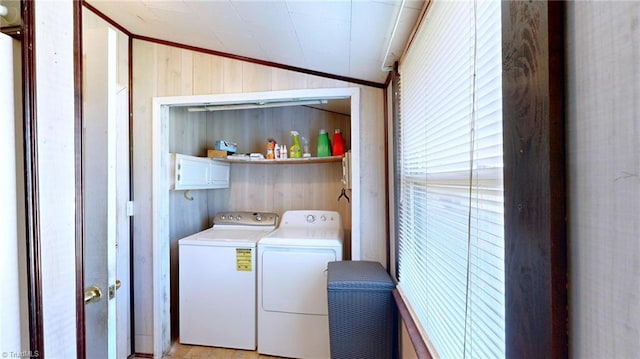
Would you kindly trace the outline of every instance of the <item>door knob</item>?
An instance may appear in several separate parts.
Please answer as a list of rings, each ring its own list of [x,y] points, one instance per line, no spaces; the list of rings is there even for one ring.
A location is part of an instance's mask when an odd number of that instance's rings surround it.
[[[102,293],[100,289],[96,286],[90,286],[84,293],[84,303],[86,304],[99,301],[102,296]]]

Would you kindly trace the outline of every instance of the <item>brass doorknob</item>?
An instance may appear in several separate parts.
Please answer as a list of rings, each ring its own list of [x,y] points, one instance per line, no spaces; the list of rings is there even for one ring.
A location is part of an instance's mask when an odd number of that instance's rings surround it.
[[[85,290],[84,295],[84,303],[86,304],[99,301],[102,296],[102,293],[100,289],[96,286],[92,286]]]

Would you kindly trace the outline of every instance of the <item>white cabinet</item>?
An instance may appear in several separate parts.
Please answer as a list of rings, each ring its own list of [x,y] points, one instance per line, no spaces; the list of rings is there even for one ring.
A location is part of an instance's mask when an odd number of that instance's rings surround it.
[[[170,154],[171,160],[172,178],[171,189],[176,190],[210,189],[229,188],[229,163],[221,162],[211,158],[192,156],[172,153]]]

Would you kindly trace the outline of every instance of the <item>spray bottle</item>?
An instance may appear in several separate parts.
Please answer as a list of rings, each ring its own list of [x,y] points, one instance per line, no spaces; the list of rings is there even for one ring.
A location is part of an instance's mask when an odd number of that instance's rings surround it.
[[[293,143],[290,147],[289,150],[289,154],[290,158],[301,158],[302,156],[302,149],[300,145],[299,137],[299,133],[296,131],[290,131],[290,133],[293,137]]]

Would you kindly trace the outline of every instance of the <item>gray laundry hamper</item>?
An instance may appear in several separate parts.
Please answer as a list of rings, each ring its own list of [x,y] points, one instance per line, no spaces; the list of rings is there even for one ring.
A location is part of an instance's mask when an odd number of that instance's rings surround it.
[[[328,279],[327,283],[329,328],[331,359],[352,359],[356,358],[371,359],[391,359],[396,357],[397,319],[397,311],[392,292],[396,286],[380,263],[368,261],[339,261],[328,263]]]

